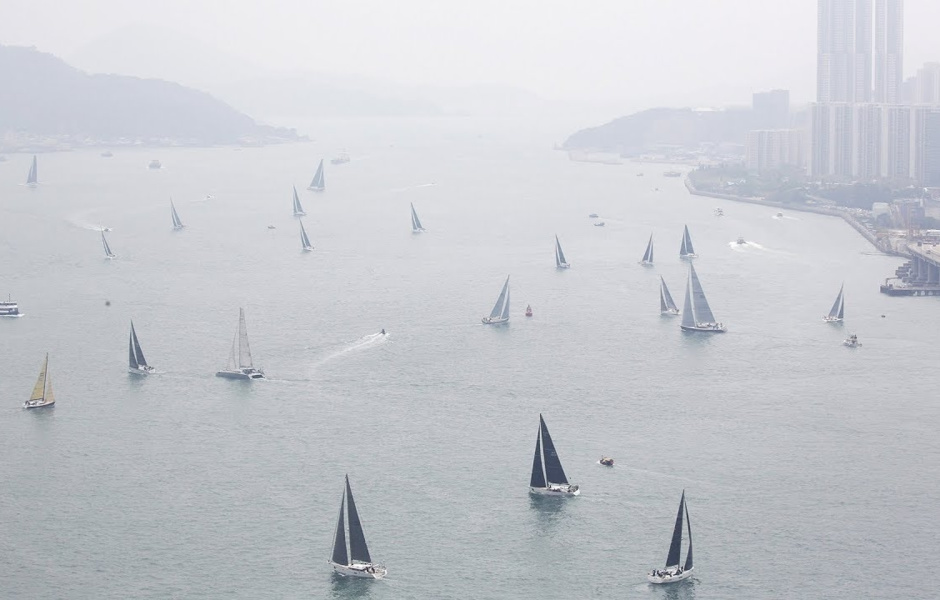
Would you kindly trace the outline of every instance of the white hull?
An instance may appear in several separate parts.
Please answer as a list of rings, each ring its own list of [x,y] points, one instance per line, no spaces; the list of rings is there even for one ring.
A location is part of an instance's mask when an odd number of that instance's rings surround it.
[[[423,229],[413,229],[412,233],[414,234],[418,234],[423,233],[426,231]]]
[[[645,267],[653,267],[654,265],[654,263],[650,261],[640,261],[639,264]]]
[[[178,231],[182,230],[185,227],[182,225],[178,226],[174,226],[173,229],[173,230]]]
[[[237,371],[220,371],[216,373],[217,377],[232,379],[251,380],[265,379],[263,371],[254,369],[242,369]]]
[[[676,574],[675,570],[672,569],[668,570],[662,577],[651,572],[647,574],[648,581],[653,584],[667,584],[682,581],[691,577],[694,571],[694,567]]]
[[[666,316],[678,316],[681,312],[677,309],[668,309],[664,311],[661,311],[661,315]]]
[[[44,402],[32,403],[29,401],[24,402],[24,408],[27,409],[41,408],[49,406],[53,406],[55,404],[55,400],[49,402]]]
[[[343,565],[329,561],[333,568],[334,572],[343,577],[350,577],[374,579],[381,579],[387,574],[387,570],[384,566],[367,563],[358,563],[351,565]]]
[[[696,258],[697,258],[697,254],[692,253],[694,254],[680,254],[680,259],[686,260],[690,260]]]
[[[720,324],[696,324],[698,325],[692,326],[679,325],[682,331],[697,332],[721,333],[726,332],[726,328]]]
[[[0,318],[19,318],[25,316],[25,313],[18,313],[16,314],[4,314],[0,315]]]
[[[495,318],[485,317],[481,320],[483,324],[487,324],[494,325],[508,323],[509,321],[509,317],[503,318]]]
[[[566,497],[577,496],[580,494],[580,490],[579,486],[569,485],[562,485],[550,484],[550,487],[542,488],[530,487],[530,493],[537,495],[552,496],[559,496]]]
[[[306,213],[304,212],[296,212],[296,210],[293,214],[293,216],[297,217],[301,217],[306,216]]]
[[[155,369],[150,366],[145,367],[139,367],[135,368],[131,367],[128,368],[128,372],[132,374],[143,375],[148,375],[154,373]]]
[[[302,248],[304,252],[311,252],[314,248],[311,246],[306,246]]]
[[[832,323],[839,323],[843,322],[843,318],[825,316],[827,317],[823,317],[823,321],[825,322]]]
[[[307,188],[308,191],[322,192],[326,189],[323,187],[312,187],[312,186]]]

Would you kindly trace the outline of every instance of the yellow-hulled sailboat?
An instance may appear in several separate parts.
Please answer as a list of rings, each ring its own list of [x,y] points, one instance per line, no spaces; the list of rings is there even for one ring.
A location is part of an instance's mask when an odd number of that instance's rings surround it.
[[[47,352],[43,366],[30,397],[24,404],[24,408],[28,409],[35,408],[39,408],[54,405],[55,401],[52,387],[48,375],[48,354]]]

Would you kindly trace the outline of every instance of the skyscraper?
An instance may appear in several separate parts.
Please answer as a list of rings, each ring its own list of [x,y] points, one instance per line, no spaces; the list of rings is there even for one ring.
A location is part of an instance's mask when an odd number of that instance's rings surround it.
[[[817,10],[817,103],[838,102],[867,102],[871,100],[872,80],[872,10],[871,0],[819,0]]]
[[[874,100],[879,103],[896,104],[901,103],[901,90],[903,82],[903,0],[876,0],[875,17],[875,63]]]

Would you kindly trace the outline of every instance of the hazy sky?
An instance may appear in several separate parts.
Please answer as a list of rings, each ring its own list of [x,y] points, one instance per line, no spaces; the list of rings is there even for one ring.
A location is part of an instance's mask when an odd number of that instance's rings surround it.
[[[815,93],[815,30],[816,0],[591,0],[583,2],[544,0],[477,0],[457,3],[444,0],[77,0],[0,0],[0,43],[31,45],[64,57],[106,33],[134,24],[167,27],[268,68],[354,74],[409,82],[456,84],[483,83],[513,84],[549,98],[582,102],[604,97],[638,107],[658,104],[681,105],[748,101],[750,92],[776,87],[791,88],[795,101],[810,101]],[[940,0],[906,0],[905,70],[909,75],[925,60],[940,60],[940,37],[934,32],[940,20]]]

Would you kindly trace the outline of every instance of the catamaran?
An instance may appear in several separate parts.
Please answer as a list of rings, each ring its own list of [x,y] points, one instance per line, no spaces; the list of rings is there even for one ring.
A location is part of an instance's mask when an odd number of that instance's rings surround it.
[[[660,298],[661,315],[675,316],[681,314],[671,295],[662,276],[661,275]]]
[[[690,577],[694,571],[691,526],[683,489],[665,568],[653,570],[647,573],[648,582],[655,584],[666,584],[681,581]],[[688,527],[689,547],[684,565],[680,565],[683,530],[683,519],[684,517]]]
[[[130,373],[143,375],[147,375],[152,373],[156,370],[147,363],[139,343],[132,320],[130,326],[129,349],[129,365],[128,369]]]
[[[173,202],[171,198],[171,214],[173,229],[176,230],[180,230],[184,228],[184,226],[175,208],[175,206]]]
[[[387,573],[386,566],[373,563],[366,541],[347,475],[345,481],[345,488],[335,533],[332,555],[329,561],[335,573],[341,576],[347,576],[361,578],[382,579]],[[348,506],[349,544],[347,550],[345,519]]]
[[[690,264],[690,268],[682,314],[681,329],[685,331],[702,332],[724,332],[727,330],[722,323],[716,321],[707,301],[702,287],[693,265]]]
[[[113,259],[117,256],[112,252],[110,247],[104,234],[104,231],[101,231],[101,238],[103,246],[104,251],[107,259]]]
[[[321,159],[314,176],[310,184],[307,189],[313,191],[325,191],[324,165],[324,161]]]
[[[483,324],[498,324],[507,323],[510,318],[509,312],[510,304],[510,299],[509,276],[507,278],[495,304],[489,316],[482,318]]]
[[[421,233],[425,231],[416,213],[413,203],[411,203],[410,208],[411,212],[411,216],[412,232],[416,234]]]
[[[562,496],[576,496],[580,494],[579,486],[570,484],[565,474],[546,424],[540,413],[540,421],[533,461],[530,483],[530,493],[539,495]]]
[[[43,366],[29,399],[24,402],[24,409],[40,408],[54,405],[55,401],[51,383],[48,376],[48,354],[47,352]]]
[[[560,244],[557,234],[555,236],[555,249],[556,269],[565,269],[570,268],[570,264],[566,260],[566,258]]]
[[[293,188],[293,216],[297,217],[301,217],[306,215],[305,211],[304,211],[302,206],[295,185]]]
[[[654,253],[653,238],[651,233],[647,246],[640,264],[646,267],[652,267],[654,263],[653,262]]]
[[[25,313],[21,313],[18,309],[18,303],[11,300],[11,296],[8,295],[8,301],[0,301],[0,317],[15,318],[23,317]]]
[[[684,228],[684,232],[679,254],[681,259],[689,259],[696,258],[698,254],[695,254],[694,250],[687,225]]]
[[[300,220],[300,235],[302,246],[303,251],[308,252],[314,249],[308,237],[303,224],[303,220]]]
[[[37,158],[34,154],[32,161],[31,166],[28,173],[26,184],[31,187],[36,187],[38,183],[38,169]]]
[[[833,323],[836,322],[842,322],[844,318],[844,283],[841,287],[836,299],[828,315],[822,318],[824,321]]]
[[[263,370],[254,368],[248,340],[244,308],[240,308],[238,326],[234,337],[228,362],[226,368],[217,372],[216,376],[225,378],[253,380],[265,378]]]

